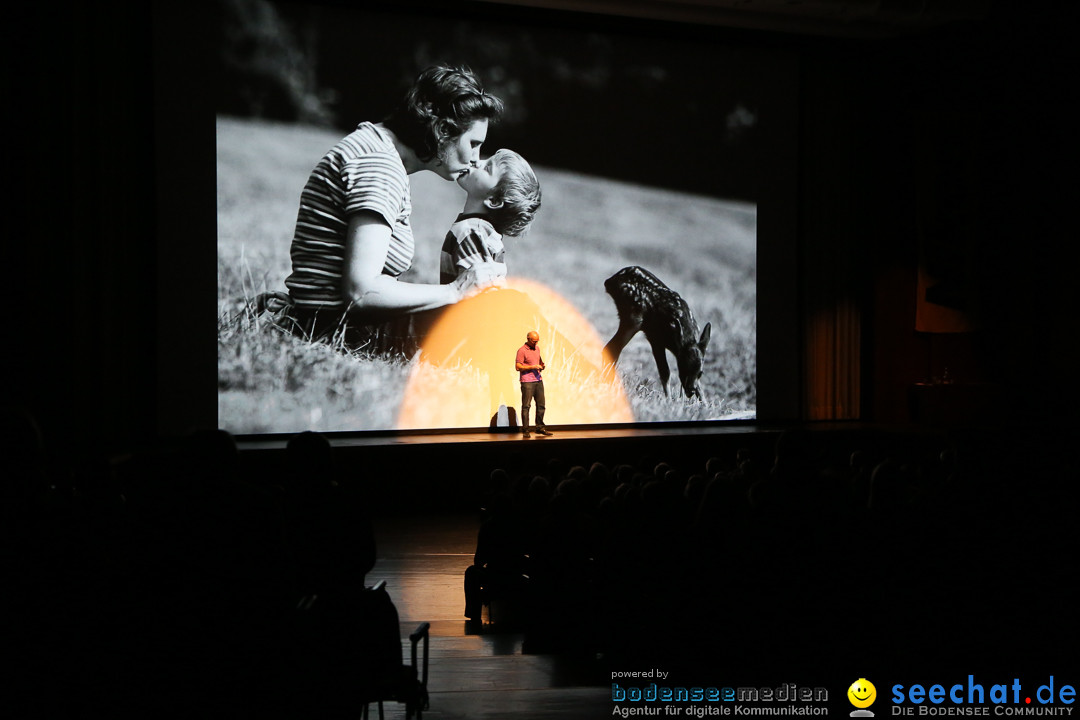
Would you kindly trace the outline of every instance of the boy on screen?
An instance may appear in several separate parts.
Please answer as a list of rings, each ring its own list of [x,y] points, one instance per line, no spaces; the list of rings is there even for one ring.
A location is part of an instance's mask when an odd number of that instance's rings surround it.
[[[539,184],[534,172],[522,156],[510,150],[500,149],[480,166],[459,177],[457,182],[468,193],[464,208],[447,234],[442,248],[440,262],[440,284],[452,282],[477,263],[486,262],[504,263],[503,235],[520,236],[526,232],[541,204],[541,194]]]

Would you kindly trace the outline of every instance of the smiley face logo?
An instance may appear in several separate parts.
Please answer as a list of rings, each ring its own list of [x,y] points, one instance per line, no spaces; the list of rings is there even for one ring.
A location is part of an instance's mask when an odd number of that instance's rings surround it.
[[[874,685],[864,678],[860,678],[849,687],[847,694],[849,700],[854,707],[862,709],[866,708],[873,704],[876,698],[876,689]]]

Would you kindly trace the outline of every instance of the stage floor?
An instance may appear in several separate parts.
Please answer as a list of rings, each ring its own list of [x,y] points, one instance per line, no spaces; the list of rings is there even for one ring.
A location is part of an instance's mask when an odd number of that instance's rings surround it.
[[[534,434],[527,440],[518,432],[473,430],[469,431],[454,430],[392,433],[326,433],[333,446],[342,448],[361,447],[440,445],[447,444],[512,444],[559,443],[565,441],[603,441],[635,439],[693,438],[723,437],[780,433],[787,425],[738,422],[708,425],[700,424],[675,426],[663,424],[591,428],[576,427],[566,428],[550,426],[553,436],[545,437]],[[284,448],[291,435],[269,435],[237,436],[237,442],[240,450],[271,450]]]
[[[372,583],[383,580],[399,614],[402,638],[407,638],[420,622],[430,622],[431,661],[429,678],[430,708],[423,716],[448,720],[545,720],[549,718],[602,718],[611,716],[610,671],[601,661],[525,652],[523,633],[491,620],[485,607],[482,625],[475,626],[465,623],[463,581],[465,569],[473,562],[480,520],[476,514],[379,517],[374,524],[379,557],[368,577]],[[402,706],[388,703],[386,710],[389,718],[403,718]],[[405,642],[404,657],[409,658],[409,650]]]

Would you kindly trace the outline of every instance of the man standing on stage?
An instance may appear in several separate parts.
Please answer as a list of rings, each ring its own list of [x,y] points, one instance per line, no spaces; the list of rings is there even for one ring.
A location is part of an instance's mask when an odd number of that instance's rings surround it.
[[[522,405],[521,409],[522,433],[524,438],[530,438],[529,417],[531,403],[535,398],[536,406],[535,426],[537,435],[550,436],[554,434],[546,429],[544,422],[545,405],[544,388],[541,371],[545,369],[545,364],[537,347],[539,336],[537,332],[529,331],[526,342],[516,353],[516,368],[520,374]]]

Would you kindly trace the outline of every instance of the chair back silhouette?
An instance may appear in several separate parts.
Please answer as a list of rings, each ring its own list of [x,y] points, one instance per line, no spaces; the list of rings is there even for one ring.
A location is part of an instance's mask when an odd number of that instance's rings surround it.
[[[305,595],[297,603],[297,671],[293,680],[300,685],[297,695],[305,713],[320,715],[314,709],[331,714],[354,711],[362,706],[362,717],[367,720],[371,703],[377,704],[380,720],[384,717],[384,702],[391,701],[405,704],[405,717],[422,719],[422,711],[428,708],[427,684],[429,663],[429,623],[422,621],[409,636],[411,665],[402,661],[399,616],[386,590],[385,580],[358,593],[340,596]]]

